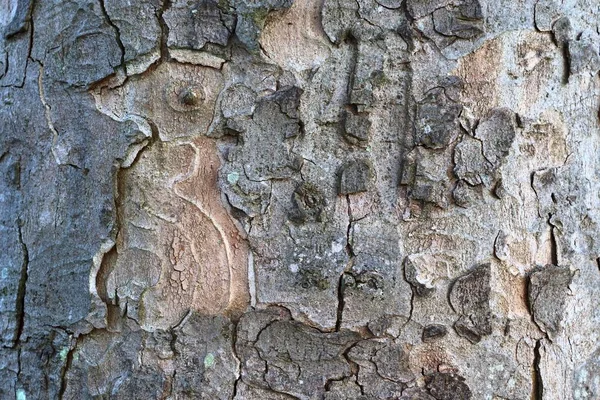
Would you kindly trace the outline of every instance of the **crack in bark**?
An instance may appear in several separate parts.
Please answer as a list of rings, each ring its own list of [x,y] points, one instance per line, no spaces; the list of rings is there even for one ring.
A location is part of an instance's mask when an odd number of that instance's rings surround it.
[[[121,53],[120,63],[120,67],[124,68],[126,73],[125,56],[125,48],[121,39],[121,34],[120,30],[117,25],[113,23],[106,9],[105,4],[105,0],[98,0],[106,22],[110,25],[115,32],[115,39],[120,49]],[[124,79],[127,80],[127,77]]]
[[[342,354],[343,357],[346,361],[350,367],[351,376],[355,376],[356,380],[355,380],[360,389],[362,395],[364,395],[364,387],[360,383],[358,379],[359,369],[360,371],[360,365],[349,358],[349,352],[363,339],[360,339],[352,343],[346,348]]]
[[[158,20],[161,29],[160,48],[160,54],[159,63],[169,61],[170,57],[167,44],[168,42],[169,28],[164,19],[164,13],[169,10],[172,5],[172,0],[164,0],[162,8],[158,10],[155,14]]]
[[[53,124],[51,116],[51,106],[47,103],[43,87],[43,80],[44,68],[42,64],[38,62],[39,66],[38,87],[39,96],[41,102],[44,107],[44,115],[49,129],[53,135],[51,147],[51,151],[54,157],[56,164],[61,165],[60,159],[55,151],[55,147],[57,143],[59,134]]]
[[[346,273],[345,269],[340,276],[338,283],[337,292],[338,305],[337,306],[336,319],[335,332],[339,332],[341,327],[343,315],[343,310],[345,305],[344,296],[344,278]]]
[[[537,339],[534,349],[533,371],[532,382],[532,394],[531,396],[532,400],[542,400],[544,390],[543,383],[540,366],[541,362],[540,348],[542,339]]]
[[[348,254],[348,255],[351,259],[356,256],[355,255],[355,254],[352,247],[351,241],[351,237],[352,223],[354,222],[352,214],[351,203],[349,194],[346,195],[347,207],[348,223],[346,233],[346,250]]]
[[[28,274],[29,254],[27,246],[23,239],[21,222],[19,219],[18,224],[18,236],[22,249],[23,255],[23,259],[20,278],[18,286],[16,305],[16,314],[17,326],[14,335],[12,348],[16,347],[20,342],[23,331],[25,315],[24,316],[25,304],[26,286],[28,278]]]
[[[232,325],[233,325],[232,329],[231,344],[232,352],[234,357],[237,361],[237,367],[236,372],[237,376],[234,382],[231,400],[234,400],[237,394],[238,386],[242,376],[241,369],[242,371],[241,359],[238,354],[236,349],[237,341],[237,330],[239,321],[232,321]]]
[[[407,321],[403,324],[401,329],[405,328],[407,324],[411,322],[414,310],[414,302],[416,289],[411,282],[407,279],[406,274],[406,262],[402,262],[402,273],[401,275],[403,279],[409,286],[411,290],[411,295],[410,304],[409,315]],[[448,297],[448,301],[451,305],[451,303]]]
[[[535,195],[537,204],[538,216],[541,217],[542,217],[541,212],[540,214],[539,195],[534,185],[535,177],[536,173],[540,171],[541,170],[535,170],[537,171],[532,171],[530,174],[530,186],[532,189]]]
[[[72,365],[74,353],[77,346],[77,339],[69,350],[66,357],[66,362],[64,366],[61,371],[60,381],[60,385],[58,395],[58,399],[61,400],[63,399],[67,386],[67,374]]]
[[[266,324],[265,326],[260,329],[256,336],[256,340],[252,341],[248,341],[250,347],[254,348],[256,354],[261,361],[264,362],[265,368],[262,379],[268,389],[274,393],[282,395],[291,398],[289,399],[300,400],[299,398],[288,393],[278,391],[272,387],[266,378],[269,371],[269,364],[267,360],[261,355],[259,349],[255,347],[260,338],[264,331],[274,324],[283,321],[280,319],[274,319]],[[290,310],[283,306],[277,305],[286,310],[288,314],[291,321],[295,321],[292,317]],[[237,392],[237,384],[240,379],[241,381],[241,364],[239,376],[236,380],[235,387]],[[234,345],[233,349],[235,357],[237,358],[237,354]],[[250,387],[256,387],[256,386],[243,382]],[[237,333],[234,338],[237,342]],[[301,368],[294,363],[299,369]],[[237,329],[237,323],[236,326]]]
[[[343,316],[343,311],[345,304],[344,296],[345,284],[344,279],[347,273],[351,271],[355,258],[355,254],[351,242],[351,234],[353,221],[351,205],[350,195],[346,195],[347,208],[348,222],[346,232],[346,250],[349,260],[346,266],[340,275],[337,288],[337,298],[338,302],[337,306],[335,331],[340,332]]]
[[[558,249],[556,235],[555,231],[557,228],[551,221],[554,215],[551,213],[549,213],[547,222],[550,228],[550,240],[549,244],[550,248],[551,264],[558,265]]]

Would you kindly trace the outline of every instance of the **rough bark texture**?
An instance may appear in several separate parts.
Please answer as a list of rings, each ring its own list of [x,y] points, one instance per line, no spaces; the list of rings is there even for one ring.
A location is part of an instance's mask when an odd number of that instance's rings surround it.
[[[462,399],[600,399],[600,127],[600,5],[594,0],[0,0],[0,368],[0,399],[362,399],[443,400]]]

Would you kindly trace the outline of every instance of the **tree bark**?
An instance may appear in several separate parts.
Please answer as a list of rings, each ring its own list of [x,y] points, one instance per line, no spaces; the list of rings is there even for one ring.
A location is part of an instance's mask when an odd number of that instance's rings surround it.
[[[600,7],[596,1],[521,0],[0,0],[0,290],[0,398],[5,399],[397,399],[441,400],[464,399],[600,399],[600,119]]]

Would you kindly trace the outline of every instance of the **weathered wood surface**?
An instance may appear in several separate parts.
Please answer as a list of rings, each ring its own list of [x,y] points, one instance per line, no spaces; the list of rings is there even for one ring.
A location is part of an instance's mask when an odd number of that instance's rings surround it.
[[[0,0],[0,350],[0,399],[363,399],[442,400],[465,399],[600,399],[600,3],[591,0]]]

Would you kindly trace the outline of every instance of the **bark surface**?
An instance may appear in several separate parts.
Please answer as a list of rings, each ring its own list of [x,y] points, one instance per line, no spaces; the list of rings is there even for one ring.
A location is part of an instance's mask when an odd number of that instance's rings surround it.
[[[600,399],[600,4],[589,0],[0,0],[0,283],[0,399],[147,399],[324,400]]]

